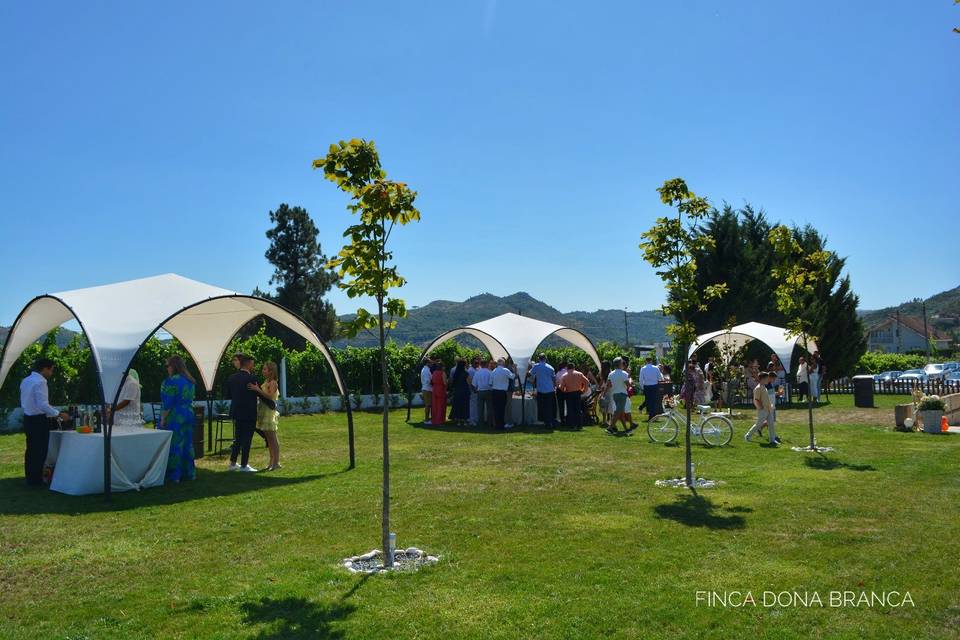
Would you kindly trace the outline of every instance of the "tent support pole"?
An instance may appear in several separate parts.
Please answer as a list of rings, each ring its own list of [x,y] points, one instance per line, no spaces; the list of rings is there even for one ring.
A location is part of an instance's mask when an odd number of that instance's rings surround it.
[[[526,392],[527,380],[525,377],[523,384],[521,388],[521,425],[526,425],[525,406],[525,400]]]
[[[348,430],[349,463],[349,468],[351,469],[355,468],[355,451],[354,430],[353,415],[349,398],[349,393],[345,393],[342,397],[347,412]]]
[[[213,426],[213,405],[212,390],[208,391],[207,406],[207,441],[205,449],[212,454]]]
[[[106,403],[101,403],[101,417],[102,415],[101,427],[104,444],[104,497],[107,502],[112,501],[111,453],[111,440],[113,420],[113,412],[111,411],[109,420],[107,420]]]

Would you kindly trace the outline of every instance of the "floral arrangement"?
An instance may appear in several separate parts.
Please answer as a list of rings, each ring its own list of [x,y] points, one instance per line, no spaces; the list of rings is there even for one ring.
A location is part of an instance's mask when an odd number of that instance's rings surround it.
[[[918,403],[918,411],[944,411],[946,407],[944,402],[938,395],[931,395],[929,396],[923,396]]]

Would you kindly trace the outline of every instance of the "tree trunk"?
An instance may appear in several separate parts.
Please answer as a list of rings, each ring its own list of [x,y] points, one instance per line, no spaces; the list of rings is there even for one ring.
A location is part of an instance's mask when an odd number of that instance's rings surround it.
[[[686,413],[685,451],[685,475],[687,488],[694,488],[694,479],[692,469],[691,429],[692,413],[692,394],[686,394],[690,399],[685,399]]]
[[[390,527],[390,478],[388,410],[389,382],[385,345],[383,298],[379,297],[378,302],[379,334],[382,395],[384,399],[382,415],[382,448],[383,472],[382,487],[383,492],[382,503],[382,548],[385,567],[392,567],[394,559],[389,549]]]
[[[685,432],[685,473],[686,487],[693,489],[695,480],[692,468],[692,446],[691,439],[692,407],[696,392],[696,382],[695,377],[687,365],[685,360],[682,368],[683,376],[682,395],[686,411]],[[687,345],[681,345],[685,352]]]
[[[812,390],[810,383],[810,377],[808,372],[808,389],[807,398],[808,418],[810,442],[810,449],[815,451],[816,447],[812,406]],[[806,336],[804,336],[804,349],[809,354]],[[818,377],[820,373],[818,368]]]

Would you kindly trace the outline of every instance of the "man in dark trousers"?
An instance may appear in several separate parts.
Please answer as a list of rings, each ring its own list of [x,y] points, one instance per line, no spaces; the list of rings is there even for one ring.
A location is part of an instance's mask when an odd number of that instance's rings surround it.
[[[545,354],[541,353],[538,357],[538,362],[530,370],[528,376],[533,378],[536,394],[536,399],[538,418],[546,427],[556,427],[557,398],[556,393],[556,376],[554,368],[547,363]]]
[[[241,362],[245,355],[241,353],[235,353],[231,360],[231,364],[237,372],[242,368]],[[237,436],[236,429],[234,429],[234,438],[231,444],[231,455],[236,458],[240,449],[239,442]],[[229,382],[224,383],[223,397],[230,399]],[[255,428],[255,432],[263,438],[266,445],[266,433],[259,428]],[[232,404],[228,414],[231,419],[234,419]]]
[[[49,404],[47,380],[53,375],[55,363],[47,358],[40,358],[36,362],[30,375],[23,380],[20,385],[21,405],[24,415],[24,429],[26,437],[26,446],[24,458],[25,479],[29,486],[43,486],[43,467],[47,456],[51,419],[58,418],[69,421],[69,415],[54,408]]]
[[[251,472],[258,471],[249,465],[249,455],[256,424],[258,394],[251,387],[256,387],[259,383],[253,374],[254,364],[253,358],[247,355],[241,355],[240,360],[241,368],[228,379],[227,384],[228,397],[231,401],[231,415],[235,421],[236,444],[231,450],[230,471]],[[237,463],[238,453],[240,458],[239,466]]]

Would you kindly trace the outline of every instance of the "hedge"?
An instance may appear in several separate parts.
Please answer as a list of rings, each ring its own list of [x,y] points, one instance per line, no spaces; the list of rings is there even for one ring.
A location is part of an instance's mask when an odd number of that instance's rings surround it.
[[[927,362],[924,355],[875,352],[867,352],[859,360],[857,366],[857,373],[864,374],[876,374],[888,371],[905,371],[911,369],[922,369]]]
[[[41,341],[28,347],[13,367],[0,392],[0,407],[19,407],[19,381],[28,374],[33,361],[42,356],[49,358],[57,364],[50,386],[51,403],[61,405],[71,403],[87,404],[98,402],[97,384],[89,351],[82,336],[78,334],[62,349],[56,343],[58,330],[54,330]],[[249,353],[258,364],[271,360],[279,364],[284,355],[287,360],[287,395],[291,397],[338,395],[331,371],[320,351],[309,345],[303,350],[287,350],[278,338],[268,335],[262,329],[247,339],[234,339],[229,345],[219,366],[213,392],[213,398],[223,398],[222,385],[233,370],[230,360],[234,352]],[[160,340],[154,337],[147,342],[134,359],[133,366],[140,374],[143,402],[159,401],[159,388],[165,373],[164,361],[173,354],[183,357],[195,378],[200,379],[197,370],[189,356],[176,340]],[[367,394],[380,392],[380,367],[377,347],[347,347],[331,350],[351,393]],[[416,345],[391,342],[387,345],[388,373],[393,393],[413,392],[419,389],[419,360],[422,349]],[[440,358],[449,369],[459,356],[471,361],[474,356],[487,357],[486,351],[454,341],[448,341],[435,348],[431,355]],[[549,347],[543,349],[551,363],[571,361],[580,366],[594,366],[587,353],[572,347]],[[622,353],[622,347],[607,342],[597,345],[602,360],[611,360]],[[198,384],[197,399],[206,399],[206,391]]]
[[[54,404],[79,403],[84,404],[97,402],[97,385],[91,362],[91,355],[81,334],[76,335],[64,348],[57,347],[58,330],[54,330],[42,340],[28,347],[12,368],[0,392],[0,407],[11,408],[19,406],[19,381],[28,374],[33,361],[42,356],[52,359],[57,365],[50,384],[51,400]],[[287,360],[287,394],[291,397],[339,395],[330,370],[320,351],[309,345],[303,350],[287,350],[278,338],[268,335],[263,328],[256,334],[246,339],[234,339],[228,347],[218,369],[213,396],[222,399],[222,384],[233,370],[229,360],[234,352],[250,353],[259,364],[271,360],[279,364],[284,355]],[[200,378],[189,356],[177,341],[151,338],[136,356],[133,365],[140,375],[144,402],[158,402],[159,387],[165,373],[164,362],[169,356],[178,355],[184,358],[194,376]],[[368,394],[380,392],[380,372],[378,350],[374,347],[346,347],[332,350],[351,393]],[[387,344],[388,372],[392,393],[414,392],[419,388],[418,361],[422,351],[417,345],[391,342]],[[857,373],[874,374],[890,370],[904,370],[923,367],[926,362],[924,355],[869,352],[861,357],[856,368]],[[469,361],[475,356],[487,357],[484,350],[452,340],[435,347],[431,355],[440,358],[449,369],[459,356]],[[548,346],[543,349],[552,364],[571,361],[578,366],[594,366],[587,353],[570,346]],[[602,341],[597,347],[601,360],[610,361],[624,352],[622,346]],[[206,399],[206,392],[198,384],[197,399]],[[555,340],[547,345],[561,344]]]

